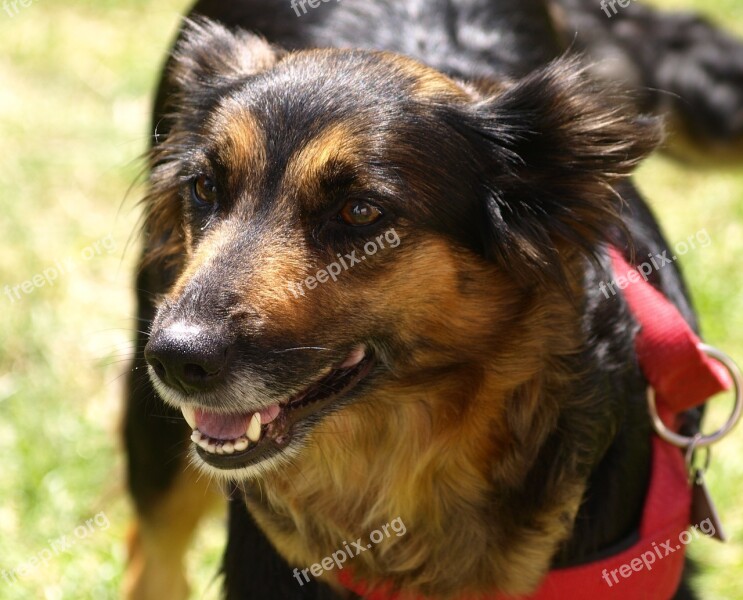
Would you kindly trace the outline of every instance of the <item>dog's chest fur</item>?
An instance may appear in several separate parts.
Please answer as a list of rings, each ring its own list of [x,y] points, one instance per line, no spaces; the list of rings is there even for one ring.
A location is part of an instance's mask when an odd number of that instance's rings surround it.
[[[560,398],[571,394],[572,378],[557,368],[547,374],[539,366],[551,349],[549,361],[559,365],[561,353],[570,354],[576,342],[567,326],[551,335],[514,335],[503,353],[512,356],[511,365],[485,363],[440,373],[424,384],[402,379],[384,387],[361,405],[351,406],[319,425],[311,443],[290,463],[259,483],[242,485],[250,510],[282,555],[293,564],[309,566],[357,539],[368,540],[370,532],[400,517],[407,533],[390,537],[352,559],[347,566],[367,580],[390,580],[402,589],[413,589],[443,598],[468,590],[478,594],[496,589],[513,594],[529,593],[549,567],[559,545],[568,537],[584,491],[585,478],[581,471],[581,449],[574,444],[571,449],[554,435],[559,412],[570,414]],[[544,310],[568,318],[569,309],[534,303],[515,318],[515,328],[533,321]],[[531,492],[537,480],[540,492]]]

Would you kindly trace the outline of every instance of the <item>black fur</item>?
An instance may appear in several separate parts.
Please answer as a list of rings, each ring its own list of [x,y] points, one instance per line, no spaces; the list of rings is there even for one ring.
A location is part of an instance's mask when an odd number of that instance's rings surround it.
[[[568,25],[566,33],[580,32],[574,39],[575,47],[602,62],[595,70],[602,76],[618,80],[637,90],[637,100],[641,109],[671,116],[675,128],[703,150],[740,144],[743,129],[743,45],[733,36],[722,31],[708,19],[692,13],[665,14],[635,1],[609,18],[600,7],[600,0],[561,0]],[[684,155],[671,146],[670,151],[677,155]],[[714,158],[721,159],[716,152]]]
[[[554,25],[542,0],[349,0],[324,5],[297,19],[287,0],[222,1],[199,1],[191,12],[258,33],[285,50],[328,46],[384,49],[406,54],[463,81],[508,82],[527,77],[491,105],[470,112],[445,106],[435,126],[449,125],[432,136],[445,152],[447,142],[466,140],[475,151],[469,159],[497,165],[488,179],[463,178],[478,189],[439,189],[443,197],[489,196],[477,219],[465,204],[427,224],[478,252],[506,263],[518,262],[543,279],[554,275],[559,244],[582,246],[596,261],[587,263],[585,324],[594,341],[590,353],[576,359],[593,374],[584,384],[614,399],[609,405],[618,428],[608,449],[596,441],[592,450],[598,463],[590,477],[590,490],[578,516],[573,537],[555,557],[555,566],[579,564],[632,537],[640,517],[648,476],[648,424],[644,400],[645,383],[633,358],[633,320],[622,302],[603,303],[597,284],[607,277],[608,265],[599,243],[607,238],[641,256],[667,248],[653,215],[628,182],[618,188],[628,205],[620,217],[610,212],[597,216],[591,197],[601,185],[614,183],[610,171],[621,163],[621,175],[634,164],[632,143],[618,149],[607,139],[581,132],[579,124],[560,121],[560,102],[581,91],[586,97],[596,91],[573,71],[546,70],[532,75],[566,50],[565,31]],[[600,20],[602,13],[586,0],[560,0],[573,27],[590,25],[575,46],[600,55],[590,29],[598,22],[607,42],[621,49],[642,76],[639,98],[643,107],[658,114],[669,111],[664,92],[678,94],[670,108],[700,137],[729,140],[741,135],[743,46],[697,19],[669,16],[637,5],[609,23]],[[130,487],[140,513],[146,515],[180,469],[185,429],[178,415],[156,402],[142,357],[137,359],[129,383],[125,427]],[[224,561],[227,599],[322,599],[334,597],[325,585],[296,586],[290,567],[272,548],[239,501],[230,501],[229,542]],[[195,119],[236,82],[224,75],[232,48],[228,42],[213,48],[216,64],[197,60],[178,82],[192,93],[179,96]],[[154,319],[153,296],[166,290],[173,278],[162,263],[146,264],[137,280],[140,332]],[[684,284],[675,266],[661,271],[653,282],[676,304],[693,327],[697,326]],[[154,112],[155,146],[169,135],[175,91],[170,82],[162,79]],[[391,101],[397,82],[390,82],[389,98],[368,98],[364,89],[334,88],[331,81],[326,92],[338,108]],[[669,75],[668,64],[689,54],[707,77],[688,77],[683,69]],[[309,100],[301,117],[307,124],[324,117],[328,105],[313,106]],[[511,182],[532,182],[534,196],[519,197]],[[575,229],[575,223],[587,217],[591,224],[604,217],[605,228]],[[557,198],[566,189],[578,191],[567,210]],[[534,472],[530,483],[537,497],[544,472]],[[207,81],[197,75],[212,69],[220,72],[219,78]],[[536,132],[560,130],[561,136],[540,139]],[[141,332],[137,339],[138,358],[148,339]],[[595,103],[613,102],[612,96],[596,95]],[[461,164],[458,174],[481,170]],[[638,129],[652,130],[651,122],[637,122]],[[149,251],[164,240],[148,238]],[[321,72],[317,84],[308,98],[322,88]],[[608,173],[600,182],[594,178],[597,172]],[[627,156],[605,154],[607,148]],[[431,140],[419,140],[429,151]],[[570,162],[569,168],[559,168],[561,161]],[[306,129],[300,122],[291,131]],[[601,131],[612,130],[609,121]]]
[[[280,598],[284,600],[332,600],[338,596],[327,586],[319,583],[313,579],[299,586],[292,575],[292,568],[274,550],[249,513],[241,496],[237,490],[233,490],[229,502],[229,525],[228,542],[223,560],[225,600],[243,600],[248,597],[257,598]]]

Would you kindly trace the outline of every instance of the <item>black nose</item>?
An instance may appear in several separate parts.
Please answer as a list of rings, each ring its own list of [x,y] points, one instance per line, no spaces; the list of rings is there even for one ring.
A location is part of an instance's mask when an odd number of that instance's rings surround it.
[[[187,393],[211,389],[223,379],[227,370],[230,351],[230,342],[225,335],[212,328],[203,327],[182,322],[178,322],[163,328],[158,328],[153,331],[145,348],[145,358],[160,380],[169,386]]]

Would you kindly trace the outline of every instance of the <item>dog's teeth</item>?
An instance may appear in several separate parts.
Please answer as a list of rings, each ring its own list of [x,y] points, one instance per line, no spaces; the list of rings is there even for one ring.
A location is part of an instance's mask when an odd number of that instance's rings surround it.
[[[220,455],[228,455],[246,450],[250,445],[250,441],[256,442],[260,439],[261,433],[261,420],[260,415],[256,413],[251,419],[247,434],[235,440],[221,441],[212,439],[197,430],[192,433],[191,440],[205,451],[211,454]]]
[[[183,406],[181,409],[185,420],[192,429],[196,429],[196,425],[195,410],[192,406]]]
[[[260,413],[255,413],[251,419],[249,426],[247,430],[247,436],[250,441],[254,442],[258,442],[260,438],[261,434],[261,418]]]

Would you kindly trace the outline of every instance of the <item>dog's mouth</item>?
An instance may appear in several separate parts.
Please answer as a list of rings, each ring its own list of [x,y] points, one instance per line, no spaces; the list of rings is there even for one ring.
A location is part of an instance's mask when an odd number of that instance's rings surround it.
[[[282,452],[291,442],[295,436],[295,425],[330,408],[335,402],[348,393],[370,373],[374,363],[373,357],[369,355],[365,347],[358,347],[352,351],[344,361],[309,386],[286,401],[269,406],[257,412],[238,414],[227,414],[210,411],[204,408],[187,405],[181,407],[184,417],[193,430],[191,438],[196,445],[197,454],[207,464],[218,469],[229,470],[238,469],[254,465]]]

